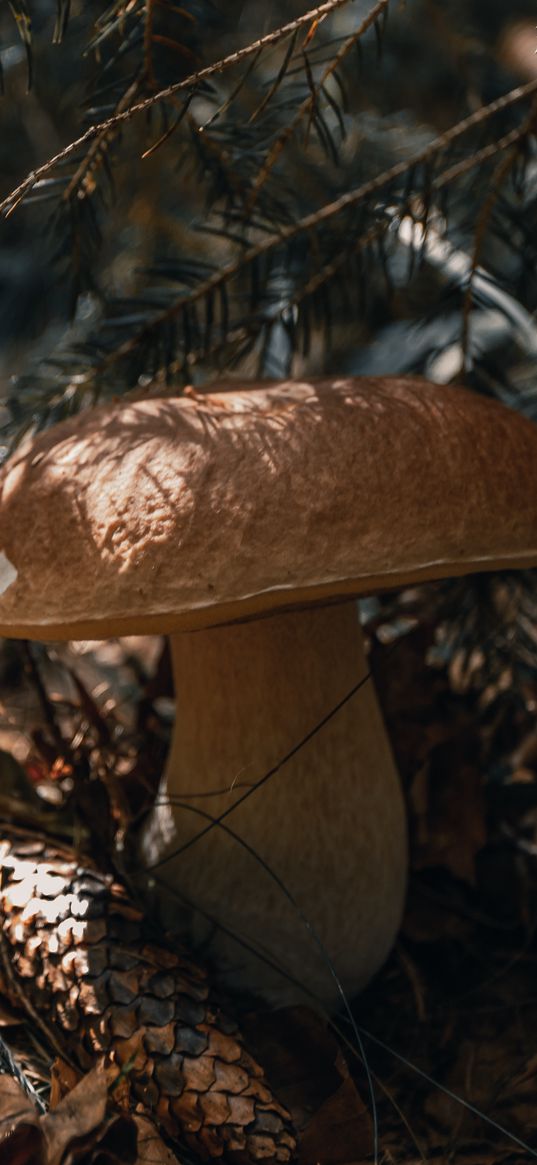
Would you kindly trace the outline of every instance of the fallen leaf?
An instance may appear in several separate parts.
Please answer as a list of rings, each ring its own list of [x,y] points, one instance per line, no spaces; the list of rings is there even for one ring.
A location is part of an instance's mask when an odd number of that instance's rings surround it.
[[[98,1165],[136,1165],[138,1158],[136,1125],[132,1118],[123,1114],[107,1114],[110,1084],[117,1075],[117,1069],[96,1068],[81,1080],[70,1093],[61,1100],[54,1111],[40,1117],[16,1081],[8,1076],[0,1077],[0,1165]],[[163,1158],[162,1165],[168,1165]]]
[[[300,1165],[316,1165],[320,1162],[324,1165],[353,1165],[359,1158],[370,1153],[372,1145],[371,1120],[352,1079],[349,1077],[343,1080],[336,1092],[329,1097],[309,1122],[302,1134],[299,1161]]]
[[[465,740],[453,740],[434,752],[428,762],[416,773],[411,792],[411,802],[415,818],[415,832],[416,840],[413,865],[415,869],[439,866],[447,869],[456,877],[474,886],[476,875],[475,869],[476,857],[485,845],[487,835],[486,830],[485,803],[482,779],[478,766],[465,756]]]
[[[249,1048],[263,1065],[278,1097],[291,1110],[298,1127],[303,1127],[307,1120],[339,1086],[342,1076],[337,1063],[340,1052],[339,1046],[323,1020],[307,1006],[295,1006],[268,1012],[259,1012],[243,1018],[242,1027]]]
[[[8,1075],[0,1075],[0,1165],[41,1165],[44,1140],[42,1132],[38,1125],[36,1109],[15,1079]]]
[[[60,1057],[58,1056],[53,1062],[51,1070],[51,1085],[49,1103],[50,1111],[54,1111],[65,1096],[72,1091],[80,1079],[82,1074]]]
[[[44,1165],[44,1158],[43,1154],[44,1144],[40,1128],[36,1125],[22,1123],[11,1130],[0,1142],[0,1159],[1,1165]]]
[[[123,1114],[106,1115],[110,1089],[119,1076],[117,1066],[104,1067],[99,1066],[86,1075],[43,1121],[48,1153],[45,1165],[91,1165],[94,1158],[99,1161],[99,1165],[134,1165],[136,1158],[136,1130],[132,1119]]]
[[[304,1006],[248,1016],[242,1025],[247,1039],[263,1063],[277,1094],[289,1109],[296,1125],[301,1131],[299,1165],[350,1165],[370,1153],[372,1144],[371,1119],[352,1079],[339,1045],[325,1022],[312,1010]]]

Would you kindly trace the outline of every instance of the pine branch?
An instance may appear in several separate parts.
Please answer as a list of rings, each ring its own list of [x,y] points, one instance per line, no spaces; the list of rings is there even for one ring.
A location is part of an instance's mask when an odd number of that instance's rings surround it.
[[[20,39],[25,49],[27,62],[28,76],[28,89],[31,90],[33,77],[32,44],[32,26],[31,17],[26,0],[8,0],[9,7],[15,20]]]
[[[53,35],[53,44],[60,44],[65,36],[70,16],[70,8],[71,0],[57,0],[57,12]]]
[[[469,341],[469,329],[470,315],[473,303],[473,284],[480,260],[487,230],[495,207],[504,185],[515,166],[524,143],[537,127],[537,101],[533,101],[529,114],[520,128],[520,136],[496,166],[489,187],[489,192],[479,214],[474,233],[474,243],[470,274],[464,298],[462,317],[462,343],[463,365],[466,367]]]
[[[103,158],[105,150],[109,148],[114,138],[114,130],[112,129],[98,135],[92,142],[88,151],[69,180],[66,188],[62,195],[62,201],[67,202],[74,198],[86,197],[90,195],[89,185],[97,167]],[[115,112],[120,113],[127,107],[142,87],[144,78],[140,76],[134,79],[125,91],[117,103]]]
[[[157,311],[136,333],[107,352],[84,374],[77,378],[79,390],[86,389],[109,371],[111,367],[128,357],[134,350],[150,343],[152,334],[173,324],[176,319],[201,301],[205,301],[227,285],[239,274],[279,248],[304,234],[314,235],[322,223],[323,227],[349,209],[354,209],[383,190],[386,198],[397,181],[407,179],[417,167],[430,165],[465,133],[523,97],[527,88],[537,89],[537,82],[532,82],[530,86],[521,87],[477,111],[435,139],[411,158],[397,164],[330,203],[248,247],[227,264],[220,266],[188,292],[176,298],[161,311]],[[471,155],[464,163],[464,174],[482,164],[484,160],[511,146],[528,132],[523,125]],[[454,166],[450,166],[432,180],[432,187],[436,192],[452,183]],[[345,240],[348,246],[348,227]],[[397,198],[396,192],[392,192],[392,198]]]
[[[241,62],[246,58],[278,43],[306,25],[318,20],[346,4],[351,0],[326,0],[324,3],[242,48],[199,70],[182,80],[164,88],[125,110],[89,127],[82,135],[34,170],[0,202],[0,214],[7,216],[13,213],[39,181],[45,177],[57,166],[76,154],[85,144],[127,122],[140,113],[146,112],[155,105],[179,94],[197,89],[206,80]]]
[[[387,9],[388,0],[378,0],[354,30],[333,41],[320,35],[318,22],[310,20],[305,37],[300,38],[296,21],[281,27],[280,68],[264,83],[259,42],[234,86],[200,93],[189,77],[179,84],[191,87],[170,99],[178,114],[145,155],[182,127],[174,152],[175,166],[184,173],[186,200],[180,215],[164,189],[162,204],[151,210],[152,233],[141,249],[149,258],[150,269],[130,268],[124,281],[136,290],[118,300],[97,299],[103,314],[97,325],[76,327],[57,352],[18,384],[12,398],[15,424],[54,421],[101,397],[158,379],[159,384],[189,382],[194,365],[205,379],[219,368],[236,366],[249,354],[262,361],[265,341],[276,321],[284,321],[292,349],[307,352],[310,335],[341,341],[346,320],[359,318],[367,325],[374,296],[389,299],[392,274],[391,242],[398,247],[390,212],[420,224],[424,242],[421,254],[413,247],[417,270],[425,249],[430,211],[444,210],[442,195],[449,195],[449,221],[459,228],[472,215],[472,228],[495,183],[493,164],[509,150],[518,161],[531,131],[530,121],[511,116],[483,146],[481,131],[493,132],[492,118],[511,110],[537,90],[537,81],[518,87],[429,140],[392,166],[385,163],[402,144],[378,119],[360,135],[362,148],[345,173],[329,171],[316,144],[286,158],[287,165],[262,169],[274,143],[285,143],[300,123],[315,130],[323,149],[336,150],[339,106],[328,86],[351,51]],[[76,168],[63,179],[50,177],[37,184],[33,197],[60,193],[59,207],[73,217],[71,237],[59,217],[61,238],[74,240],[75,260],[83,270],[88,256],[77,257],[77,247],[96,245],[104,203],[103,180],[112,176],[107,156],[123,124],[122,116],[147,103],[137,102],[131,89],[116,96],[121,77],[111,85],[117,111],[99,125],[110,126],[78,152]],[[153,57],[155,3],[168,7],[168,0],[133,0],[128,9],[144,21],[145,35],[136,50],[140,70],[134,83],[146,84]],[[177,255],[160,264],[151,251],[165,237],[175,237]],[[121,18],[125,6],[118,2],[105,15],[102,27]],[[206,204],[203,225],[195,226],[201,194]],[[211,253],[209,235],[219,240],[208,263],[199,258]],[[193,187],[191,170],[193,158],[200,164]],[[465,179],[479,170],[471,188]],[[409,140],[420,141],[414,127]],[[187,106],[195,95],[194,113]],[[266,87],[259,102],[260,82]]]
[[[369,29],[387,11],[390,0],[379,0],[361,22],[359,26],[344,42],[336,54],[324,69],[317,84],[312,85],[310,92],[298,107],[292,119],[282,130],[273,144],[262,166],[252,184],[252,191],[246,207],[247,213],[252,211],[258,198],[260,191],[283,152],[304,120],[309,118],[310,124],[321,96],[327,97],[326,84],[336,73],[352,50]]]
[[[39,183],[30,196],[31,201],[49,201],[53,204],[52,217],[58,246],[55,257],[64,267],[67,259],[71,284],[71,305],[74,313],[79,292],[95,289],[98,283],[95,273],[96,260],[103,239],[101,228],[110,199],[115,194],[114,171],[114,149],[119,143],[122,127],[121,123],[98,134],[75,160],[74,169],[63,178]],[[167,0],[132,0],[128,5],[122,0],[117,0],[97,22],[97,33],[91,43],[86,55],[93,49],[99,57],[98,78],[103,79],[116,64],[121,64],[118,80],[105,85],[107,97],[113,97],[113,116],[119,116],[135,102],[158,90],[154,53],[164,39],[155,30],[155,8],[158,3],[165,17],[169,12],[196,23],[187,11],[177,8]],[[126,77],[123,59],[126,53],[135,58],[134,65],[130,64]],[[190,62],[194,55],[185,47],[184,52]]]
[[[388,287],[390,274],[383,250],[393,216],[383,211],[393,205],[399,218],[410,217],[421,224],[424,241],[427,235],[430,198],[453,184],[453,165],[439,171],[437,164],[461,135],[505,107],[511,93],[440,135],[416,154],[361,185],[356,190],[275,231],[266,232],[248,247],[239,235],[240,252],[227,263],[209,263],[185,257],[156,265],[151,275],[170,284],[147,289],[142,298],[112,302],[101,325],[85,341],[58,353],[20,386],[22,409],[13,393],[10,402],[14,423],[10,428],[61,419],[110,391],[135,385],[141,380],[190,380],[192,367],[201,363],[211,374],[216,363],[230,368],[247,355],[272,324],[275,314],[266,298],[270,265],[277,259],[287,267],[291,259],[290,249],[303,235],[309,239],[308,251],[303,253],[299,277],[291,283],[288,301],[279,305],[292,322],[293,344],[301,337],[303,351],[307,352],[311,327],[322,325],[329,341],[333,314],[331,285],[339,294],[347,279],[352,276],[363,311],[367,304],[368,270],[383,270]],[[486,182],[482,162],[521,140],[528,130],[528,121],[466,158],[464,174],[479,166],[481,182]],[[244,276],[249,269],[249,311],[244,311]],[[423,194],[415,179],[421,168]],[[226,226],[221,233],[230,238]]]
[[[144,57],[144,71],[146,83],[150,90],[156,88],[156,80],[154,68],[153,53],[154,21],[154,14],[155,0],[144,0],[144,41],[143,45]],[[120,113],[124,111],[119,109],[115,112]]]

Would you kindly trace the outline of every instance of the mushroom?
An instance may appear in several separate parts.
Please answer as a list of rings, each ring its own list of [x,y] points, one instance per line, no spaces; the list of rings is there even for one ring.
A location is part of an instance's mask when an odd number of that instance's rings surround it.
[[[0,634],[38,639],[87,639],[155,632],[170,635],[177,703],[175,727],[159,800],[142,832],[141,855],[149,868],[202,912],[190,915],[190,938],[206,941],[228,983],[260,989],[270,998],[287,996],[275,966],[331,1007],[339,997],[325,960],[329,956],[347,993],[358,991],[387,957],[400,921],[405,891],[407,856],[403,795],[364,656],[356,597],[424,580],[537,565],[537,430],[530,422],[504,407],[459,388],[435,386],[420,379],[362,378],[224,386],[224,390],[180,398],[125,400],[96,408],[40,434],[5,464],[0,484]],[[263,865],[222,828],[207,829],[196,808],[216,818],[242,799],[226,822],[285,884],[292,902]],[[258,790],[243,795],[319,724],[361,679],[364,684]],[[309,920],[326,955],[301,923],[297,910]]]

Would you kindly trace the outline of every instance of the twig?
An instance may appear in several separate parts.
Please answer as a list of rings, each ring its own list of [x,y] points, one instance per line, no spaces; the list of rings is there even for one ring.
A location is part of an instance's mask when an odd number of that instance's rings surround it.
[[[80,163],[63,193],[62,198],[63,202],[69,202],[78,190],[82,190],[94,167],[97,166],[112,136],[112,130],[109,129],[98,134],[87,153]],[[119,114],[126,108],[139,89],[143,79],[142,74],[134,79],[117,103],[116,110]]]
[[[149,87],[156,88],[153,60],[153,36],[154,14],[154,0],[145,0],[144,39],[144,69],[146,82]]]
[[[469,277],[464,297],[462,321],[462,335],[461,346],[462,350],[463,374],[466,369],[469,341],[470,317],[473,304],[474,279],[477,271],[487,228],[504,184],[512,170],[525,137],[531,133],[537,123],[537,104],[534,100],[529,114],[522,126],[520,137],[509,152],[499,162],[494,172],[488,195],[478,217],[474,235],[474,244]]]
[[[254,180],[251,194],[247,202],[246,211],[251,212],[261,190],[281,154],[304,118],[308,113],[313,116],[316,100],[330,77],[335,73],[351,50],[376,20],[386,12],[390,0],[379,0],[364,18],[357,29],[344,43],[330,63],[325,69],[318,83],[300,105],[291,121],[284,128],[270,149],[264,162]]]
[[[59,726],[51,703],[41,676],[39,668],[33,655],[31,646],[28,641],[24,641],[23,646],[27,668],[31,680],[35,687],[44,718],[57,748],[62,755],[70,751]]]
[[[169,322],[187,306],[192,305],[230,281],[238,272],[279,246],[308,231],[312,231],[349,208],[358,204],[396,180],[405,176],[416,166],[429,162],[465,133],[506,108],[522,100],[529,94],[537,91],[537,79],[527,85],[518,87],[472,114],[435,139],[411,158],[395,164],[380,174],[306,216],[280,229],[242,252],[239,256],[217,270],[192,291],[176,300],[142,327],[139,332],[102,358],[86,375],[77,379],[77,389],[82,392],[95,379],[120,360],[127,356],[149,337],[154,329]],[[448,168],[432,182],[434,189],[439,189],[449,184],[456,175],[469,171],[500,150],[507,148],[518,140],[523,130],[519,127],[474,154],[463,163]]]
[[[167,100],[182,91],[194,88],[203,81],[222,72],[261,50],[271,46],[288,36],[292,35],[304,25],[320,19],[346,4],[350,0],[326,0],[324,3],[238,50],[199,70],[186,78],[167,87],[103,121],[89,127],[82,135],[34,170],[0,202],[0,214],[12,213],[36,184],[57,165],[77,152],[85,143],[127,121],[161,101]]]

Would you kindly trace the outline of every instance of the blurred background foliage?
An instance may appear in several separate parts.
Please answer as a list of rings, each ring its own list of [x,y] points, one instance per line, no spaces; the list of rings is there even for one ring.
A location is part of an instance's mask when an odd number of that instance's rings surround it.
[[[315,10],[293,0],[265,5],[247,0],[12,0],[0,15],[3,96],[0,101],[0,365],[4,456],[24,433],[122,391],[179,393],[187,383],[200,387],[220,376],[422,373],[439,382],[461,381],[537,417],[537,151],[537,68],[534,0],[328,0]],[[535,672],[537,629],[534,579],[528,573],[440,591],[446,607],[443,651],[451,657],[486,643],[485,654]],[[459,679],[469,671],[459,654]]]

